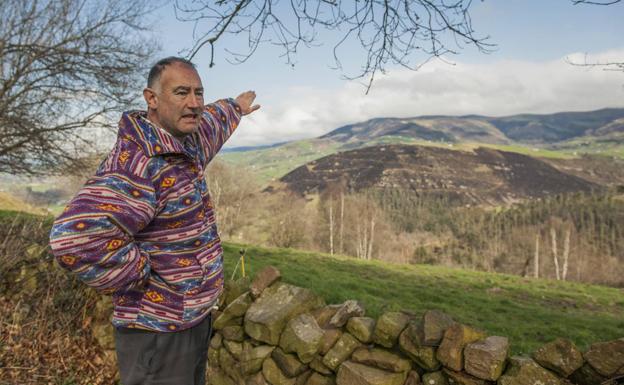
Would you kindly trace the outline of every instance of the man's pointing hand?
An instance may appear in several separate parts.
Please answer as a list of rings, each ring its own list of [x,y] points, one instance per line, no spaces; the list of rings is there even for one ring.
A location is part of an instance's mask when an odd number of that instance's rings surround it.
[[[256,95],[254,91],[246,91],[237,96],[235,100],[240,107],[242,115],[247,115],[255,111],[261,107],[257,104],[253,105]]]

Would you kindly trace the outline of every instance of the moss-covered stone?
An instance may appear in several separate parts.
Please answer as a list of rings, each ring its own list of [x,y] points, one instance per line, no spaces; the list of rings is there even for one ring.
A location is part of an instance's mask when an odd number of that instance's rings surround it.
[[[486,385],[491,384],[484,380],[470,375],[464,372],[457,372],[450,370],[446,368],[443,368],[443,372],[444,372],[450,385]]]
[[[226,340],[223,340],[223,345],[228,351],[236,360],[240,360],[243,350],[243,344],[239,342]]]
[[[465,346],[470,343],[475,342],[486,337],[485,333],[463,324],[453,324],[445,331],[444,336],[440,345],[436,352],[436,358],[446,367],[455,371],[461,371],[463,368],[464,359],[463,352]]]
[[[302,373],[307,369],[307,365],[303,363],[298,359],[296,355],[285,353],[282,349],[278,347],[273,350],[271,357],[275,362],[284,374],[288,377],[295,377]]]
[[[595,343],[591,345],[587,352],[583,355],[585,359],[597,372],[603,376],[610,377],[614,375],[620,369],[624,366],[624,338],[620,338],[620,339],[604,342]]]
[[[262,368],[262,373],[264,377],[270,384],[275,385],[295,385],[296,379],[287,377],[281,370],[273,359],[270,357],[264,360]]]
[[[335,379],[331,376],[325,376],[319,373],[313,372],[307,380],[305,384],[306,385],[335,385],[336,383]]]
[[[339,339],[342,335],[343,332],[339,329],[325,329],[319,348],[319,353],[324,356],[334,345]]]
[[[400,334],[406,327],[409,321],[409,317],[407,314],[400,312],[388,312],[380,316],[376,323],[372,340],[374,342],[387,348],[392,348],[396,343]]]
[[[326,366],[335,371],[341,363],[350,357],[353,351],[361,345],[359,341],[349,333],[343,333],[339,340],[336,343],[328,352],[323,358],[323,362]]]
[[[498,380],[497,385],[525,385],[529,384],[552,385],[562,385],[561,379],[546,369],[538,365],[536,362],[529,358],[519,357],[512,357],[509,361],[509,367],[505,372]]]
[[[258,298],[262,293],[265,289],[281,278],[281,274],[279,270],[272,266],[267,266],[257,273],[253,281],[250,286],[250,292],[253,298]]]
[[[422,379],[422,381],[423,385],[449,385],[448,379],[442,371],[435,371],[437,372],[432,372],[423,374]]]
[[[368,317],[353,317],[348,320],[346,328],[349,332],[361,342],[367,344],[371,342],[372,338],[375,328],[375,319]]]
[[[310,290],[279,282],[266,289],[263,293],[249,308],[245,316],[244,325],[246,334],[257,340],[273,345],[278,345],[281,333],[289,320],[300,314],[305,313],[317,308],[324,306],[324,301]]]
[[[259,372],[262,368],[263,361],[269,356],[270,356],[275,347],[267,345],[254,346],[249,343],[245,342],[243,345],[243,351],[241,355],[241,369],[244,374],[247,375],[253,374]]]
[[[440,363],[436,357],[436,351],[435,347],[429,346],[422,346],[410,338],[410,334],[408,330],[404,330],[399,337],[399,346],[400,350],[416,363],[421,368],[428,371],[437,371],[440,367]]]
[[[310,368],[317,372],[322,374],[325,375],[330,375],[332,374],[332,370],[325,365],[322,361],[322,357],[318,355],[309,363]]]
[[[381,348],[374,348],[370,349],[362,346],[354,351],[351,357],[352,361],[366,365],[376,367],[383,370],[394,372],[407,372],[411,370],[412,366],[409,360],[403,358],[397,354]]]
[[[318,352],[321,344],[324,333],[322,329],[318,326],[314,317],[307,313],[303,313],[289,321],[281,335],[279,343],[280,347],[286,352],[291,353],[296,353],[300,360],[305,363],[309,363]]]
[[[582,366],[584,362],[581,351],[569,340],[560,338],[544,345],[535,351],[532,356],[535,361],[542,366],[555,372],[561,376],[567,377]]]
[[[464,350],[464,361],[465,371],[470,374],[481,379],[493,381],[499,378],[503,371],[509,351],[509,342],[506,337],[492,336],[483,340],[468,344]]]
[[[390,372],[368,366],[351,361],[346,361],[341,364],[338,370],[336,381],[337,385],[403,385],[407,376],[407,372],[402,372],[398,373]]]
[[[235,383],[239,383],[244,381],[244,377],[239,363],[229,351],[225,348],[221,348],[219,351],[219,366]]]
[[[420,323],[418,325],[417,331],[420,344],[426,346],[439,346],[446,330],[456,322],[447,314],[437,310],[430,310],[425,312]],[[415,336],[411,337],[415,339]]]
[[[244,316],[252,302],[252,298],[249,292],[245,292],[238,297],[234,300],[225,308],[220,316],[216,318],[213,324],[213,328],[216,330],[220,330],[229,325],[231,325],[230,321]]]
[[[244,340],[245,336],[243,327],[240,325],[229,325],[222,328],[221,331],[224,339],[232,341],[241,342]]]
[[[339,307],[329,322],[329,326],[334,327],[343,327],[347,323],[350,318],[355,317],[360,317],[365,315],[365,310],[362,304],[357,301],[353,300],[347,300]]]

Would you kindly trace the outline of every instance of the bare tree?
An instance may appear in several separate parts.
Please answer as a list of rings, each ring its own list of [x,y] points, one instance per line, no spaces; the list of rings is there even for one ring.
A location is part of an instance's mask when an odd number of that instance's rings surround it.
[[[284,2],[273,0],[176,0],[175,7],[179,20],[194,22],[195,42],[187,54],[192,58],[204,47],[209,48],[212,66],[214,62],[216,44],[227,35],[243,35],[247,38],[248,48],[245,52],[230,52],[234,62],[243,62],[253,55],[263,42],[281,46],[283,56],[288,64],[295,65],[294,57],[301,46],[308,47],[319,42],[319,33],[323,31],[338,31],[339,38],[334,43],[334,59],[337,69],[342,70],[339,51],[342,47],[353,43],[361,49],[364,59],[360,70],[352,75],[344,75],[349,79],[367,79],[367,93],[378,71],[384,73],[389,64],[395,64],[415,70],[432,58],[455,53],[471,44],[484,53],[490,51],[493,45],[488,42],[488,37],[478,37],[472,26],[470,14],[471,0],[360,0],[356,1],[330,0],[292,0]]]
[[[120,0],[62,0],[48,1],[26,0],[5,0],[0,3],[0,172],[35,174],[74,162],[79,158],[77,149],[87,143],[87,135],[80,133],[80,128],[113,127],[118,119],[117,112],[129,107],[139,94],[150,58],[155,46],[145,35],[149,3],[145,1],[128,2]]]
[[[238,167],[234,167],[221,160],[218,157],[209,164],[206,171],[209,191],[213,200],[218,220],[221,233],[229,238],[234,237],[235,233],[241,231],[248,219],[249,212],[257,202],[255,200],[255,194],[259,189],[253,176],[245,169]]]
[[[305,241],[306,235],[306,220],[304,212],[304,207],[305,203],[303,199],[291,193],[286,193],[276,197],[276,205],[272,211],[272,216],[270,220],[269,235],[269,242],[274,246],[287,248],[300,246]]]

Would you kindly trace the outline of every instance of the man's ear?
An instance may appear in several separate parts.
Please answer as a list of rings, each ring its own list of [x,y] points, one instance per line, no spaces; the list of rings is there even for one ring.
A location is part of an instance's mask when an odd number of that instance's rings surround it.
[[[158,103],[158,97],[154,90],[150,88],[145,88],[143,91],[143,95],[149,109],[157,109]]]

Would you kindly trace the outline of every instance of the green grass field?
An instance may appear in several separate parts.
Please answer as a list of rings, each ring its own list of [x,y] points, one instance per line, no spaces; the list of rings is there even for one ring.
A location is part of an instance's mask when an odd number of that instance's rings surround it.
[[[518,276],[495,274],[427,265],[403,265],[359,260],[288,249],[273,249],[246,247],[246,272],[252,276],[268,264],[280,269],[284,281],[295,285],[309,288],[325,299],[327,303],[340,303],[348,299],[356,299],[363,303],[369,316],[377,317],[385,311],[406,310],[418,315],[429,309],[439,309],[453,316],[457,321],[477,327],[492,335],[502,335],[510,338],[513,353],[528,354],[546,342],[558,337],[570,338],[582,349],[586,349],[590,343],[624,337],[624,293],[622,289],[548,280],[523,278]],[[241,245],[225,243],[224,247],[227,278],[230,278],[239,256]]]
[[[257,176],[257,181],[262,184],[281,177],[298,167],[307,163],[338,151],[338,144],[328,141],[300,140],[287,143],[277,147],[250,151],[225,153],[220,154],[219,158],[230,164],[247,167],[253,174]]]

